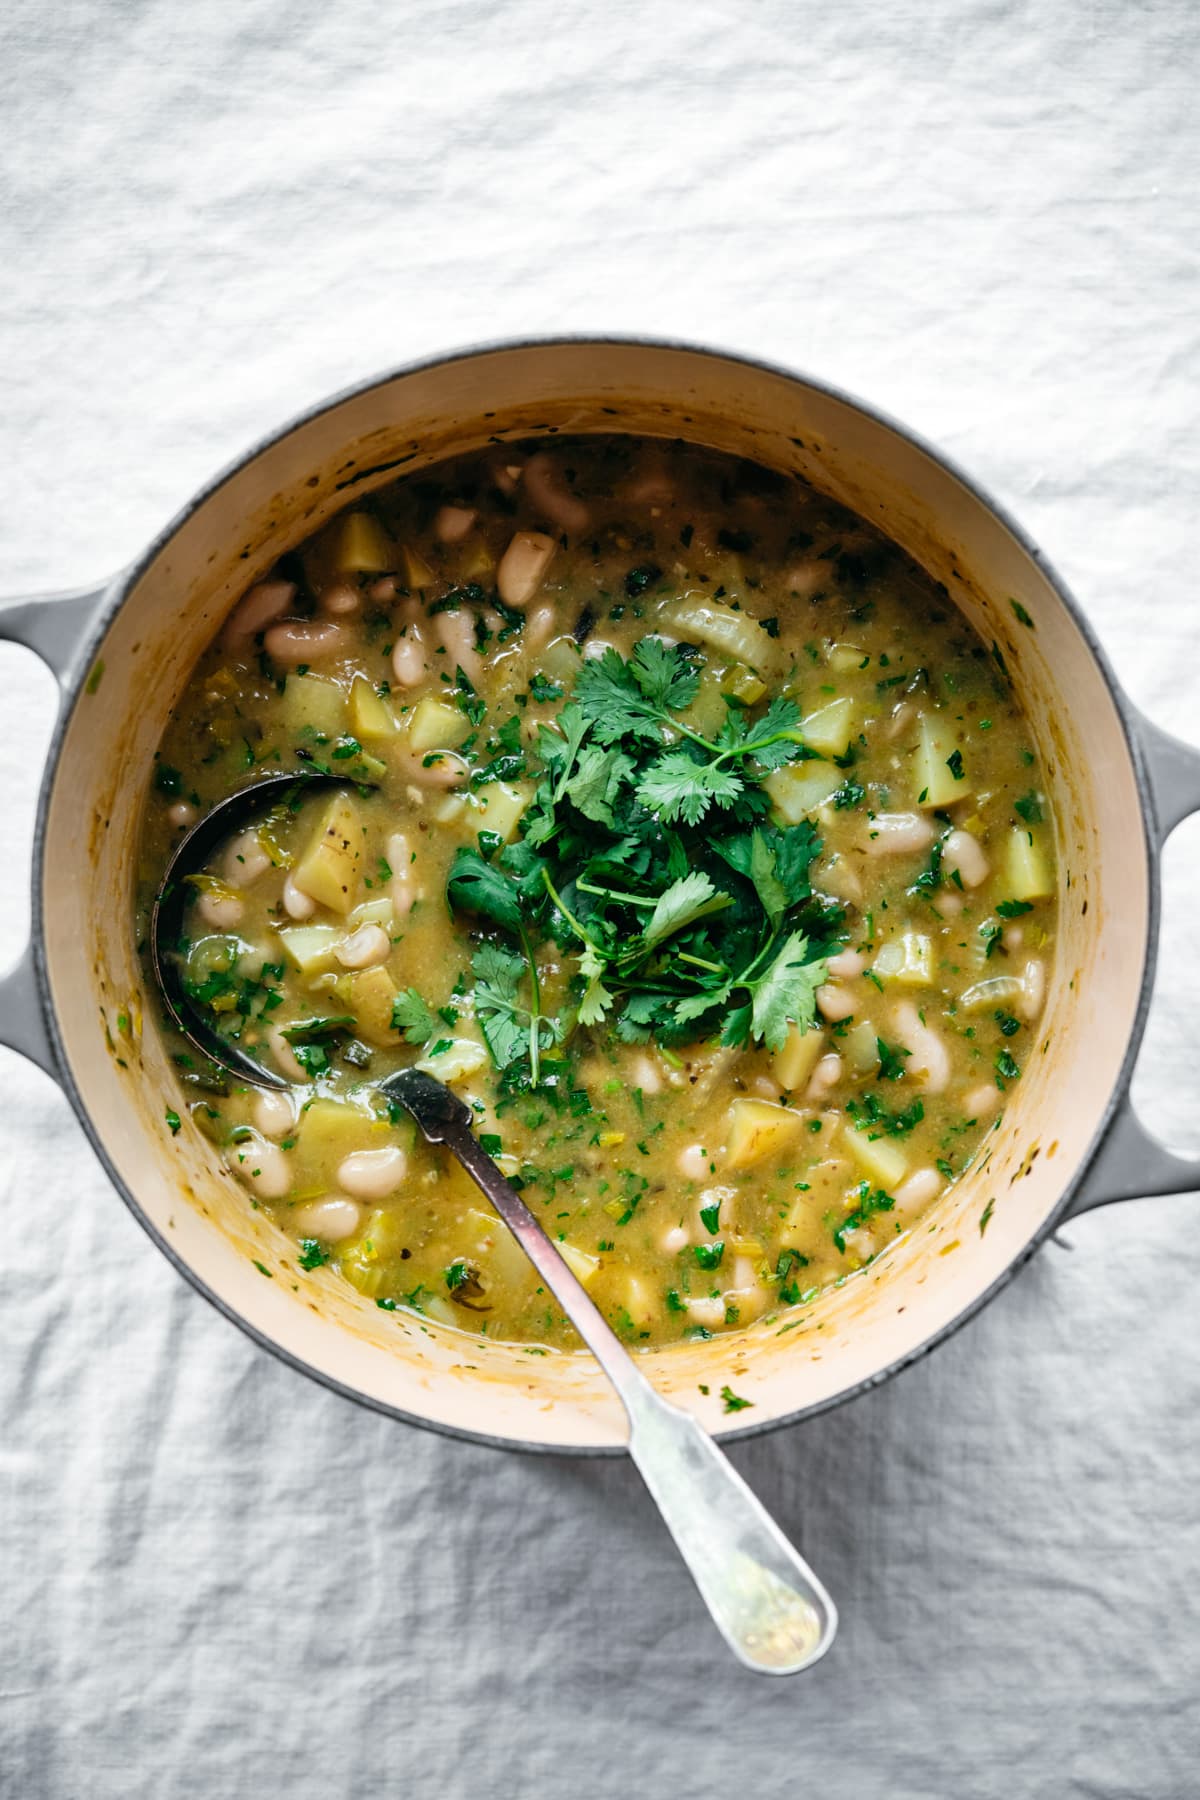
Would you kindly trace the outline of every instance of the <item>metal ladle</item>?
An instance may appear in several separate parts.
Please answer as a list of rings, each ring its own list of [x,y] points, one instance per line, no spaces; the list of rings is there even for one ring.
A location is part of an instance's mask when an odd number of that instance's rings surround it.
[[[827,1590],[696,1419],[658,1394],[611,1328],[542,1226],[473,1134],[471,1109],[442,1082],[411,1067],[383,1079],[380,1091],[406,1108],[429,1143],[445,1145],[489,1200],[600,1365],[622,1402],[630,1427],[629,1450],[724,1640],[744,1666],[765,1674],[792,1675],[812,1666],[828,1650],[837,1629],[837,1612]],[[338,776],[282,776],[269,778],[219,804],[178,846],[156,898],[151,921],[150,960],[167,1008],[176,1023],[203,1052],[249,1081],[278,1088],[292,1086],[213,1031],[193,1007],[186,993],[175,954],[186,902],[186,876],[199,871],[219,842],[279,800],[283,787],[337,784]]]

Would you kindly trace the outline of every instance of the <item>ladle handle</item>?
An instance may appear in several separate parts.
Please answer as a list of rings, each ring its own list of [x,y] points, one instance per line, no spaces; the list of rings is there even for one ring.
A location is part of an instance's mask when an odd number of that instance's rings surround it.
[[[463,1122],[441,1126],[435,1139],[446,1144],[494,1206],[601,1365],[621,1399],[630,1423],[630,1452],[718,1628],[734,1655],[751,1670],[775,1675],[796,1674],[816,1661],[830,1645],[837,1627],[837,1612],[825,1588],[697,1420],[661,1397],[640,1370],[532,1212]]]
[[[0,600],[0,640],[15,642],[34,652],[51,669],[64,693],[69,687],[108,588],[103,586],[33,598]],[[29,944],[0,981],[0,1045],[18,1051],[57,1080],[58,1072],[39,992],[33,944]]]

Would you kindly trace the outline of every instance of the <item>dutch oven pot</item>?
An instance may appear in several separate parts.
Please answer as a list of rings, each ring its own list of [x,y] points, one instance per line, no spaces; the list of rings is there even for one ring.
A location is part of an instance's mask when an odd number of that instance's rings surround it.
[[[412,366],[330,401],[273,436],[202,491],[126,573],[92,592],[10,603],[0,613],[0,633],[39,652],[62,682],[62,707],[42,785],[33,871],[32,946],[0,986],[0,1038],[59,1079],[117,1189],[174,1266],[257,1341],[337,1390],[407,1420],[520,1448],[595,1451],[624,1443],[621,1409],[588,1357],[529,1355],[378,1309],[323,1269],[298,1277],[290,1244],[244,1194],[190,1122],[173,1138],[163,1117],[178,1095],[138,964],[131,919],[139,820],[155,746],[192,666],[242,591],[334,511],[401,473],[490,442],[554,432],[630,432],[679,437],[798,474],[884,529],[942,582],[1008,671],[1031,722],[1060,824],[1061,926],[1057,960],[1033,1052],[985,1152],[917,1230],[803,1316],[654,1355],[655,1384],[718,1430],[719,1385],[731,1379],[755,1409],[728,1436],[750,1433],[832,1405],[907,1365],[997,1293],[1059,1221],[1110,1199],[1200,1187],[1200,1165],[1171,1156],[1144,1133],[1127,1093],[1150,995],[1159,915],[1159,855],[1166,834],[1200,803],[1200,755],[1142,720],[1124,696],[1071,596],[1023,533],[967,479],[907,431],[844,395],[778,368],[689,346],[608,340],[499,345]]]

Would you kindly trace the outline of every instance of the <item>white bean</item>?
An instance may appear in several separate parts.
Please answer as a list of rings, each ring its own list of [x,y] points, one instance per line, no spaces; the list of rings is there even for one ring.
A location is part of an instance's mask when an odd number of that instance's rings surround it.
[[[296,593],[295,584],[284,580],[269,580],[257,584],[249,590],[228,618],[221,635],[221,647],[230,650],[242,647],[287,610]]]
[[[273,866],[270,856],[262,846],[256,829],[249,828],[234,837],[227,846],[222,859],[222,873],[231,886],[241,887],[252,885]]]
[[[698,1144],[693,1144],[684,1147],[678,1154],[676,1164],[679,1173],[689,1180],[702,1180],[710,1171],[711,1158],[704,1147]]]
[[[411,632],[405,636],[396,638],[393,647],[391,660],[394,679],[403,687],[413,687],[421,681],[428,671],[423,647],[418,637]]]
[[[360,608],[361,600],[358,588],[347,580],[333,584],[320,595],[320,606],[323,613],[330,617],[343,617],[357,613]]]
[[[1024,945],[1024,929],[1018,925],[1010,925],[1004,929],[1001,940],[1003,948],[1010,953],[1017,951]]]
[[[448,504],[440,507],[433,521],[434,534],[441,543],[448,545],[461,544],[474,526],[478,515],[476,509]]]
[[[955,829],[948,835],[943,846],[942,867],[948,874],[958,873],[965,887],[973,889],[983,884],[990,873],[990,863],[977,839],[969,832],[962,829]]]
[[[579,533],[587,529],[590,519],[589,508],[566,484],[559,465],[548,453],[541,451],[531,457],[524,470],[524,488],[532,503],[548,519],[567,533]]]
[[[625,1075],[631,1087],[639,1089],[645,1094],[655,1095],[661,1090],[662,1082],[660,1070],[645,1052],[630,1055],[625,1064]]]
[[[291,1222],[300,1237],[317,1238],[332,1243],[344,1240],[358,1232],[361,1220],[361,1209],[354,1201],[338,1196],[330,1196],[321,1200],[304,1204],[292,1214]]]
[[[834,1088],[840,1079],[842,1072],[842,1060],[839,1054],[831,1052],[821,1057],[812,1073],[805,1095],[806,1099],[818,1100]]]
[[[461,757],[448,750],[430,751],[423,756],[399,755],[393,758],[392,769],[417,789],[447,789],[461,786],[468,776],[468,767]]]
[[[1002,1095],[993,1082],[980,1085],[965,1095],[963,1101],[964,1115],[971,1119],[981,1119],[991,1116],[1001,1105]]]
[[[710,1329],[718,1328],[725,1323],[725,1300],[718,1296],[696,1296],[687,1298],[686,1304],[689,1315],[694,1322]]]
[[[289,1078],[298,1082],[307,1082],[309,1078],[305,1070],[295,1057],[279,1026],[272,1026],[267,1031],[266,1040],[273,1057],[281,1073]]]
[[[915,709],[911,701],[902,701],[895,708],[886,734],[888,738],[893,740],[899,736],[911,722],[915,715]]]
[[[687,1230],[681,1225],[670,1227],[661,1240],[661,1248],[665,1254],[672,1255],[677,1254],[688,1246],[690,1240]]]
[[[1024,1020],[1033,1021],[1040,1012],[1044,1002],[1045,990],[1045,965],[1041,958],[1032,958],[1025,963],[1022,980],[1022,996],[1017,1008]]]
[[[277,1089],[261,1088],[256,1092],[252,1107],[252,1115],[255,1126],[264,1137],[272,1139],[286,1137],[295,1124],[291,1097]]]
[[[843,988],[834,984],[826,983],[817,988],[815,996],[817,1008],[825,1019],[835,1023],[851,1016],[855,1011],[856,1003],[852,995]]]
[[[337,1171],[338,1184],[349,1194],[359,1199],[380,1200],[394,1192],[404,1178],[407,1170],[407,1157],[402,1149],[394,1145],[372,1150],[353,1151],[343,1159]]]
[[[264,647],[272,660],[284,666],[307,664],[343,653],[347,643],[345,628],[331,621],[285,621],[270,628],[265,636]]]
[[[504,553],[497,569],[497,588],[501,599],[512,608],[524,610],[540,586],[556,547],[554,539],[542,533],[521,531],[515,534]]]
[[[396,917],[405,917],[410,913],[417,896],[413,873],[412,853],[408,839],[404,834],[398,832],[388,835],[385,846],[386,861],[392,872],[390,892]]]
[[[377,923],[368,922],[363,924],[334,947],[334,953],[338,961],[344,968],[359,970],[383,963],[390,953],[391,945],[388,935]]]
[[[298,921],[309,919],[316,910],[316,903],[303,889],[298,886],[291,872],[287,873],[283,886],[282,899],[284,908],[289,917]]]
[[[233,1172],[263,1198],[280,1199],[287,1193],[291,1185],[291,1171],[287,1156],[278,1146],[255,1134],[254,1138],[248,1138],[232,1146],[227,1153],[227,1161]]]
[[[546,644],[552,634],[556,621],[556,610],[551,604],[543,604],[533,609],[528,616],[523,638],[524,648],[530,652],[536,652]]]
[[[397,582],[395,576],[386,575],[378,578],[369,585],[368,592],[370,598],[375,602],[385,604],[395,599],[397,592]]]
[[[836,979],[851,979],[861,974],[866,966],[866,956],[861,952],[849,949],[845,949],[828,959],[826,966],[828,975]]]
[[[201,890],[196,907],[205,922],[220,931],[231,930],[240,923],[244,913],[244,903],[237,894]]]
[[[945,1090],[950,1076],[949,1054],[939,1032],[921,1022],[915,1002],[902,1000],[895,1004],[892,1015],[895,1032],[900,1042],[910,1053],[905,1070],[910,1076],[922,1079],[925,1089],[932,1094]]]
[[[477,683],[482,673],[482,663],[475,645],[475,615],[467,609],[455,611],[444,611],[436,616],[434,623],[436,633],[446,652],[448,665],[460,667],[472,683]]]
[[[170,806],[167,816],[171,825],[178,829],[187,828],[195,823],[198,815],[195,807],[187,801],[177,801]]]
[[[936,1170],[930,1167],[922,1167],[912,1172],[894,1189],[894,1197],[900,1212],[916,1212],[929,1204],[942,1190],[943,1182]]]
[[[865,826],[864,847],[869,855],[877,856],[918,852],[928,848],[936,837],[935,825],[921,814],[910,812],[906,813],[877,813]]]
[[[962,895],[952,891],[944,891],[935,895],[931,903],[935,911],[944,919],[950,919],[960,915],[964,906],[964,900]]]

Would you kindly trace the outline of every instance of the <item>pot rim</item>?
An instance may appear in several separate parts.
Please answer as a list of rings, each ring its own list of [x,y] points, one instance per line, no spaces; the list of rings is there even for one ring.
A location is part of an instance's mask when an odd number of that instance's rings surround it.
[[[997,1277],[948,1322],[914,1348],[840,1392],[787,1413],[713,1433],[723,1444],[744,1441],[801,1423],[868,1393],[923,1359],[981,1312],[1016,1277],[1063,1219],[1109,1131],[1128,1090],[1149,1011],[1159,940],[1161,876],[1153,787],[1132,708],[1083,609],[1050,560],[1009,511],[951,457],[889,413],[834,384],[761,356],[684,339],[627,333],[555,333],[484,341],[414,359],[352,384],[297,413],[226,464],[195,491],[132,563],[104,587],[102,603],[66,680],[41,779],[34,832],[31,887],[31,943],[37,992],[61,1085],[105,1173],[135,1219],[173,1268],[230,1323],[285,1365],[345,1399],[403,1423],[491,1449],[586,1458],[627,1455],[627,1445],[566,1445],[473,1430],[406,1410],[352,1388],[281,1345],[207,1284],[151,1221],[115,1167],[75,1082],[51,993],[46,963],[43,896],[48,811],[66,734],[98,648],[132,588],[197,509],[262,455],[299,429],[352,400],[399,379],[448,365],[508,352],[549,351],[570,346],[634,348],[678,353],[731,363],[799,385],[854,410],[931,459],[987,509],[1034,562],[1079,631],[1112,696],[1134,772],[1148,871],[1148,921],[1137,1005],[1120,1068],[1091,1141],[1065,1185],[1057,1205]]]

